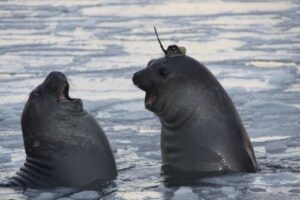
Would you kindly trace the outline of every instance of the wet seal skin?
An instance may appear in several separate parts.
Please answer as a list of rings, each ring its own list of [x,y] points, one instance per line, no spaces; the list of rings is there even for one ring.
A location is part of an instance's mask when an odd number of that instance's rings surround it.
[[[9,185],[19,187],[84,187],[93,184],[104,184],[116,178],[117,174],[115,161],[108,141],[104,132],[92,115],[83,109],[83,105],[81,99],[74,99],[69,97],[69,85],[66,77],[63,73],[57,72],[51,72],[45,80],[45,81],[32,91],[22,113],[21,123],[26,156],[26,160],[23,167],[9,180]]]
[[[132,79],[134,84],[146,93],[145,98],[145,107],[159,117],[161,124],[161,136],[162,172],[167,178],[175,180],[178,178],[182,181],[186,178],[203,177],[228,173],[231,172],[256,172],[258,169],[255,156],[251,142],[238,113],[232,101],[224,89],[215,77],[206,67],[196,60],[190,57],[185,55],[186,51],[184,47],[179,47],[175,45],[169,46],[167,50],[164,49],[159,39],[155,28],[156,35],[165,56],[161,58],[150,60],[146,68],[135,73]]]

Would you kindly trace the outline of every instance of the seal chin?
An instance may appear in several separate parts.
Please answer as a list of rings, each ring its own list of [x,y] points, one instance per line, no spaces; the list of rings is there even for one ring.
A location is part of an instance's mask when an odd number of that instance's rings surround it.
[[[75,99],[70,98],[69,95],[69,86],[68,82],[64,82],[59,91],[58,100],[58,102],[70,102],[74,100]]]

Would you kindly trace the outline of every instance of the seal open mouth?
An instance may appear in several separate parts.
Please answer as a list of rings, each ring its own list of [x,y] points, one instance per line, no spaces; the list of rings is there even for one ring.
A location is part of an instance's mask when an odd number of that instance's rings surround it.
[[[153,90],[148,90],[147,92],[146,90],[145,102],[145,106],[148,108],[152,108],[154,106],[158,99],[158,95],[157,91]]]
[[[61,88],[59,94],[58,101],[61,102],[69,102],[73,100],[69,97],[69,85],[66,81]]]

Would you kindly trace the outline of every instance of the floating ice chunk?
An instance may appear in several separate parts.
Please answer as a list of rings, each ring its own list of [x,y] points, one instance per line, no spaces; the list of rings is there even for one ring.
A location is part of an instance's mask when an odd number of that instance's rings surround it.
[[[281,140],[286,139],[291,137],[289,136],[263,136],[261,137],[251,138],[252,143],[258,142],[256,143],[263,142],[267,142]]]
[[[81,199],[90,200],[98,199],[100,198],[100,194],[99,196],[98,192],[94,191],[85,191],[77,193],[76,193],[70,196],[72,198],[78,200],[83,200]]]
[[[283,70],[279,70],[273,73],[271,77],[268,81],[269,83],[278,85],[282,85],[289,84],[293,82],[295,78],[297,73],[296,69],[292,68],[290,68]]]
[[[134,199],[143,200],[148,200],[157,199],[161,199],[161,197],[159,193],[154,191],[142,191],[144,192],[138,191],[132,191],[130,192],[122,192],[118,194],[117,195],[114,199],[113,197],[114,200],[118,199],[119,200],[125,200],[129,199],[136,200]]]
[[[299,178],[295,175],[291,173],[283,173],[280,172],[276,173],[271,173],[262,175],[260,179],[261,183],[265,184],[263,185],[268,185],[272,187],[281,187],[288,186],[292,184],[299,187],[300,182]]]
[[[180,187],[176,192],[175,190],[174,197],[171,199],[176,200],[197,200],[199,199],[197,195],[194,193],[193,192],[191,188],[189,187]]]
[[[59,32],[60,30],[67,31],[74,31],[76,29],[77,25],[77,24],[69,22],[62,22],[58,24],[57,24],[56,28]]]
[[[63,6],[61,9],[62,12],[65,13],[76,13],[80,8],[76,6]]]
[[[84,22],[83,25],[83,26],[85,29],[94,28],[97,26],[98,20],[96,19],[90,18]]]
[[[227,196],[226,199],[236,199],[239,193],[234,187],[224,186],[223,186],[221,190],[223,194]]]
[[[60,198],[56,200],[74,200],[72,198],[64,197],[65,198]]]
[[[42,193],[38,196],[32,199],[35,200],[53,200],[54,198],[55,197],[53,193],[49,192],[44,192]]]
[[[210,191],[206,189],[205,190],[201,190],[202,195],[203,194],[207,194],[206,195],[210,193]]]
[[[145,155],[147,158],[156,160],[160,160],[161,159],[161,155],[159,151],[154,151],[156,152],[152,151],[154,152],[146,152]]]
[[[231,194],[235,192],[235,189],[232,187],[224,186],[223,188],[222,186],[222,191],[223,193],[229,195],[227,194]]]
[[[268,153],[278,153],[285,152],[287,149],[287,145],[282,141],[274,141],[270,142],[267,142],[265,145],[265,151]]]

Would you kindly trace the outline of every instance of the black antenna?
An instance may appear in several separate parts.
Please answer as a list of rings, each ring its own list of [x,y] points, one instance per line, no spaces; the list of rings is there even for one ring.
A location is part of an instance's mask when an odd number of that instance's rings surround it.
[[[158,41],[162,50],[165,54],[166,56],[167,54],[167,50],[165,50],[160,40],[155,26],[154,27],[155,33]]]

